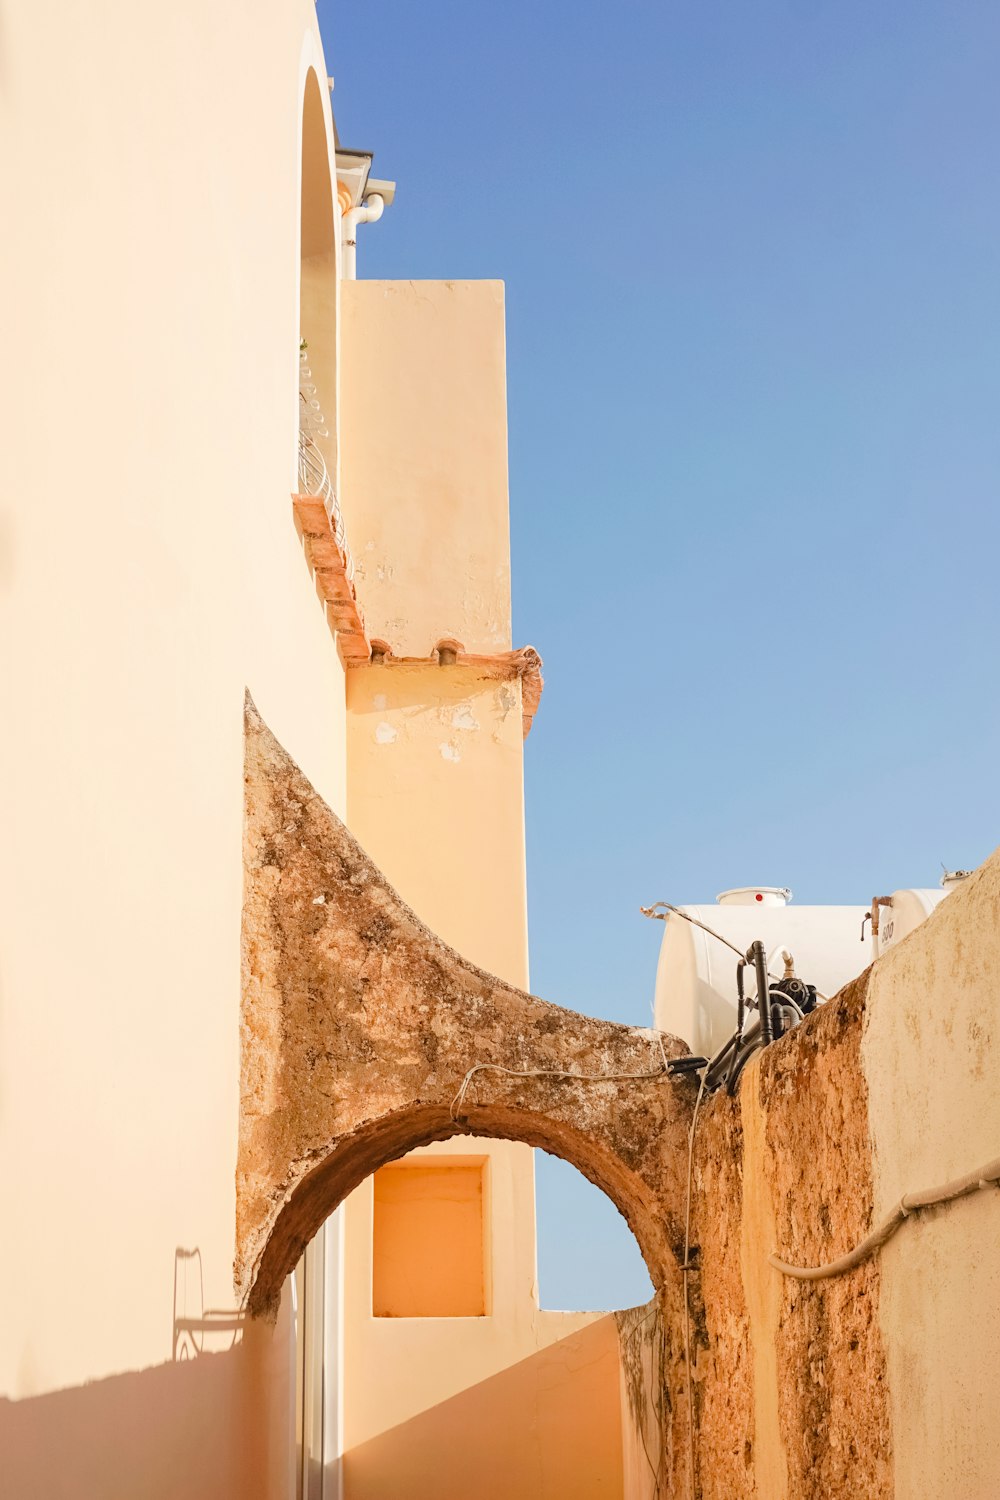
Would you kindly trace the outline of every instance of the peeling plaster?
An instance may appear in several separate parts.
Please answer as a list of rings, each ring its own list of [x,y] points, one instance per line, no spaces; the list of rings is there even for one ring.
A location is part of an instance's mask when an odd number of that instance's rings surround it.
[[[509,713],[517,706],[517,696],[514,690],[509,685],[505,684],[497,691],[496,700],[501,717],[505,719]]]
[[[387,721],[381,721],[375,729],[373,737],[376,743],[383,745],[387,745],[395,743],[398,738],[398,731],[392,724]]]

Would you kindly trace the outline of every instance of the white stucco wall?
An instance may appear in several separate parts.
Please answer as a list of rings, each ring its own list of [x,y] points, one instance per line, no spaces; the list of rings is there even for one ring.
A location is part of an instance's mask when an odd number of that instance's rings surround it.
[[[3,155],[0,263],[7,304],[1,396],[6,438],[0,450],[0,619],[4,732],[0,745],[5,855],[0,913],[0,1153],[5,1200],[19,1215],[0,1239],[0,1279],[7,1292],[0,1360],[0,1422],[15,1460],[23,1434],[51,1428],[42,1401],[67,1400],[87,1382],[105,1381],[106,1402],[87,1396],[86,1440],[117,1473],[94,1477],[80,1448],[53,1488],[50,1451],[36,1443],[16,1493],[198,1495],[227,1482],[232,1421],[261,1395],[250,1376],[198,1361],[199,1422],[189,1423],[183,1484],[154,1442],[137,1443],[134,1469],[114,1450],[134,1403],[115,1382],[171,1361],[175,1248],[200,1249],[207,1306],[231,1307],[237,1105],[243,688],[335,809],[345,803],[344,677],[291,524],[297,422],[300,106],[307,67],[326,79],[313,4],[226,0],[149,8],[120,0],[53,8],[18,0],[4,11]],[[271,1448],[241,1493],[265,1492],[267,1464],[278,1474],[287,1456]],[[154,1382],[164,1422],[182,1387],[164,1375]],[[270,1334],[265,1356],[285,1367]]]
[[[869,1115],[874,1158],[874,1221],[879,1222],[906,1193],[930,1188],[975,1170],[1000,1155],[1000,1092],[997,1087],[997,1055],[1000,1038],[1000,852],[950,894],[922,926],[881,958],[872,969],[862,1058],[869,1089]],[[890,1395],[896,1500],[986,1500],[1000,1492],[1000,1384],[996,1373],[1000,1336],[1000,1192],[990,1190],[908,1220],[881,1253],[880,1313]]]

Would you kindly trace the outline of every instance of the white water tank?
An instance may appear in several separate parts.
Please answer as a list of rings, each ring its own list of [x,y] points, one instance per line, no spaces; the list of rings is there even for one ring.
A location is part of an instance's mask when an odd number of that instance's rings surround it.
[[[867,906],[790,906],[791,892],[784,888],[757,886],[722,892],[715,905],[685,906],[680,910],[728,940],[743,954],[755,939],[761,939],[769,956],[769,972],[777,979],[784,973],[783,948],[792,954],[796,975],[829,998],[870,963],[869,944],[860,937]],[[686,1040],[694,1053],[711,1057],[734,1032],[737,1014],[737,953],[680,914],[667,911],[656,977],[654,1014],[656,1028]],[[744,989],[749,998],[755,991],[753,968],[744,970]]]
[[[946,895],[943,889],[907,889],[893,892],[889,904],[880,908],[878,933],[873,935],[873,955],[877,957],[896,944],[923,922]]]
[[[923,922],[950,892],[968,877],[969,871],[956,870],[943,873],[939,888],[912,888],[894,891],[887,904],[880,906],[878,931],[873,933],[872,950],[875,958],[897,944]]]
[[[791,906],[792,893],[786,887],[744,886],[719,893],[714,906],[686,906],[666,914],[657,971],[654,1009],[655,1027],[685,1040],[695,1054],[712,1057],[732,1035],[737,1020],[736,951],[745,955],[754,939],[761,939],[768,954],[770,975],[779,979],[784,971],[784,949],[792,956],[796,975],[828,999],[865,969],[869,963],[917,928],[969,872],[945,872],[939,889],[900,889],[884,904],[878,904],[878,931],[869,938],[866,923],[874,906]],[[756,994],[753,968],[744,969],[744,989],[748,998]]]

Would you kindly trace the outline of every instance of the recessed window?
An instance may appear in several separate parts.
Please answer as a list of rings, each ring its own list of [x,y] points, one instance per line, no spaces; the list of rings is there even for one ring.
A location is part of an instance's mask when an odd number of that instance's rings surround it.
[[[377,1317],[483,1317],[487,1311],[485,1215],[484,1208],[486,1158],[457,1157],[453,1158],[422,1158],[381,1168],[374,1176],[373,1277],[373,1314]]]

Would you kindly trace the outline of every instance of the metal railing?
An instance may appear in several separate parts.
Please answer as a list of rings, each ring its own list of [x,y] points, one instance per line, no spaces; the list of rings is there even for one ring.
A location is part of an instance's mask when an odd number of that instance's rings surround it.
[[[342,513],[324,457],[316,439],[329,437],[329,432],[312,379],[312,373],[307,361],[307,352],[304,348],[300,350],[299,399],[298,479],[301,493],[323,499],[337,542],[345,556],[347,579],[354,581],[354,561],[346,539],[346,533]]]

